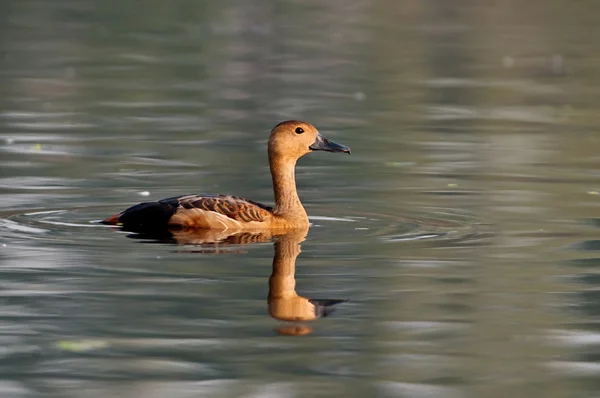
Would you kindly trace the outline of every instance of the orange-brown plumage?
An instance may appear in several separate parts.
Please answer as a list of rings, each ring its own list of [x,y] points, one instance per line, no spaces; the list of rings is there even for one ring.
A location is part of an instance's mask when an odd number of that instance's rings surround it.
[[[178,207],[169,221],[169,226],[173,227],[177,226],[187,228],[211,228],[211,224],[216,225],[210,217],[213,213],[225,217],[219,221],[224,225],[229,227],[231,225],[236,226],[231,222],[241,223],[264,222],[272,217],[271,208],[263,205],[240,197],[228,195],[187,195],[178,198]]]
[[[268,144],[269,163],[272,175],[275,201],[275,208],[236,196],[212,194],[186,195],[135,205],[120,213],[107,218],[102,223],[114,225],[119,223],[126,229],[139,231],[177,228],[192,229],[242,230],[263,229],[284,229],[304,227],[308,226],[308,218],[297,194],[295,180],[295,167],[297,159],[313,150],[323,150],[333,152],[350,152],[349,148],[335,143],[323,138],[312,124],[294,120],[290,120],[276,125],[271,132]]]

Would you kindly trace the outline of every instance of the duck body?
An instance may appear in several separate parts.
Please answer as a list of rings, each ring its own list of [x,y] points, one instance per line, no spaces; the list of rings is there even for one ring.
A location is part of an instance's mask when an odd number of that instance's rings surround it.
[[[215,229],[219,230],[262,229],[271,227],[278,223],[272,212],[273,208],[238,196],[215,194],[191,194],[168,198],[153,202],[146,202],[135,205],[118,214],[103,220],[104,224],[122,224],[127,230],[138,231],[148,231],[168,229]]]
[[[305,228],[309,226],[308,216],[298,196],[295,181],[295,167],[297,159],[307,153],[317,150],[351,153],[349,148],[323,138],[312,124],[291,120],[276,125],[271,132],[268,144],[269,161],[273,183],[275,202],[274,208],[237,196],[217,194],[182,195],[151,202],[140,203],[103,220],[104,224],[121,225],[123,229],[137,232],[179,229],[252,230]]]

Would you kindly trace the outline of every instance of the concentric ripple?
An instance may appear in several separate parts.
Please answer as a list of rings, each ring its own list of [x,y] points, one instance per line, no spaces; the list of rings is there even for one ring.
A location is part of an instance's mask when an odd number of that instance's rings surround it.
[[[338,241],[348,240],[350,233],[353,237],[357,235],[387,243],[396,243],[418,241],[450,242],[454,245],[483,245],[491,235],[490,227],[478,221],[472,215],[444,209],[432,209],[408,214],[364,213],[350,213],[335,215],[322,216],[325,210],[309,217],[312,224],[311,233],[321,234],[328,230],[327,234],[329,238]],[[62,234],[78,234],[82,236],[95,233],[98,229],[107,229],[99,221],[114,212],[114,208],[105,206],[95,206],[70,209],[60,209],[4,213],[0,219],[0,226],[12,236],[27,237],[38,239],[54,239]],[[331,233],[332,228],[335,233]]]
[[[489,227],[476,219],[473,215],[445,209],[421,209],[410,214],[368,213],[352,213],[338,217],[317,215],[309,217],[315,228],[331,227],[336,223],[351,223],[343,228],[338,225],[336,229],[343,230],[362,235],[366,238],[370,238],[389,243],[396,243],[422,240],[439,242],[444,241],[449,241],[456,245],[470,245],[485,244],[486,239],[492,235]]]

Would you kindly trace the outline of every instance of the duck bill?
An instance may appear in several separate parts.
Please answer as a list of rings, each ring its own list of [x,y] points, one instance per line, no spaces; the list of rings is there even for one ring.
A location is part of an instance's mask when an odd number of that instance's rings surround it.
[[[336,143],[325,138],[318,132],[314,143],[308,147],[312,150],[322,150],[330,152],[344,152],[350,154],[351,152],[349,147]]]

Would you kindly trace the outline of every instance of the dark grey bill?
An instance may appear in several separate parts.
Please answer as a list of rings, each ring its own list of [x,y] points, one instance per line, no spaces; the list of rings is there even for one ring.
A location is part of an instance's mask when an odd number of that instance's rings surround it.
[[[309,302],[313,304],[315,308],[315,315],[317,318],[326,317],[332,313],[334,309],[331,307],[340,303],[348,302],[348,299],[309,299]]]
[[[349,154],[351,153],[350,148],[340,144],[336,143],[325,138],[318,132],[314,143],[308,147],[312,150],[322,150],[332,152],[344,152]]]

